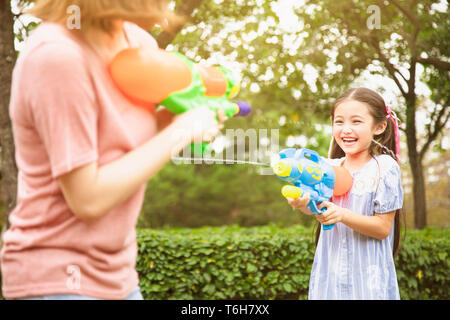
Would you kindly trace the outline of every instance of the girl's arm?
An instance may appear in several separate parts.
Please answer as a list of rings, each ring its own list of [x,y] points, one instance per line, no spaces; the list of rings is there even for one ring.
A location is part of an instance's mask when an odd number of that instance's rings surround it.
[[[326,206],[327,210],[324,213],[316,216],[317,220],[322,224],[327,225],[341,222],[356,231],[365,235],[381,240],[385,238],[390,234],[396,211],[380,214],[376,213],[372,216],[365,216],[344,208],[338,206],[330,202],[323,202],[317,207],[320,209]]]
[[[95,162],[74,170],[62,176],[58,179],[64,196],[72,212],[81,219],[87,221],[100,218],[112,209],[126,200],[153,176],[171,159],[172,155],[177,154],[187,145],[193,141],[203,140],[207,141],[217,135],[226,119],[223,112],[219,112],[219,125],[215,119],[215,113],[206,108],[200,108],[185,113],[176,117],[174,121],[147,142],[116,160],[99,168]],[[203,131],[194,133],[190,129],[195,122],[202,124]],[[183,127],[187,130],[180,132]],[[204,137],[209,134],[209,138]]]

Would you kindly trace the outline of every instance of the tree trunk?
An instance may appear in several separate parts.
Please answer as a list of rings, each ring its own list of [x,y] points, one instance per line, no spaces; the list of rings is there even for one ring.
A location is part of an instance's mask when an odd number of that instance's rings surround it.
[[[423,172],[422,158],[419,155],[417,148],[416,128],[415,121],[415,109],[416,97],[413,89],[407,97],[406,127],[408,151],[408,154],[413,181],[413,190],[414,212],[414,228],[421,229],[425,228],[427,224],[426,219],[426,205],[425,184]]]
[[[414,211],[415,211],[414,218],[415,229],[422,229],[427,226],[426,213],[426,202],[425,185],[423,173],[423,167],[421,161],[417,161],[415,168],[411,167],[412,172],[413,176],[413,181]]]
[[[13,17],[10,5],[10,0],[0,0],[0,20],[3,26],[0,30],[0,135],[1,157],[1,181],[2,188],[1,193],[5,206],[5,216],[6,220],[4,226],[5,230],[9,225],[8,217],[10,212],[14,209],[16,203],[17,183],[17,169],[15,161],[15,151],[11,123],[9,116],[9,107],[12,72],[15,63],[16,57],[14,46],[14,40]]]
[[[189,19],[192,15],[193,11],[201,5],[204,0],[191,0],[189,1],[182,1],[179,6],[175,9],[176,14],[185,19],[182,23],[175,27],[175,29],[171,32],[163,32],[158,36],[157,40],[159,48],[166,48],[168,44],[170,44],[176,36],[181,30],[185,25]]]

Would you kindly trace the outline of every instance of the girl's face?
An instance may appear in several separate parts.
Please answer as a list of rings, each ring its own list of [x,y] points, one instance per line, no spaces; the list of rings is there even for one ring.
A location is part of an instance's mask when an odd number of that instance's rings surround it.
[[[374,120],[369,111],[369,108],[367,104],[354,100],[345,100],[338,105],[335,110],[332,128],[333,128],[333,137],[337,143],[347,156],[350,155],[355,155],[364,152],[369,153],[371,142],[374,136],[382,133],[386,126],[386,121],[378,125],[374,125]]]

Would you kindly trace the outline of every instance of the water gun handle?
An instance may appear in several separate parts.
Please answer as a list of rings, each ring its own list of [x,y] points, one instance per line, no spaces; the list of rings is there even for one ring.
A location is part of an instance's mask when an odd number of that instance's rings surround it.
[[[336,224],[333,224],[329,225],[322,225],[323,230],[331,230],[334,226]]]
[[[311,200],[308,205],[308,207],[311,211],[312,212],[316,214],[321,214],[325,212],[326,210],[326,208],[318,209],[317,205],[318,205],[322,202],[318,202]],[[323,230],[329,230],[333,228],[335,224],[330,224],[332,225],[322,225]]]

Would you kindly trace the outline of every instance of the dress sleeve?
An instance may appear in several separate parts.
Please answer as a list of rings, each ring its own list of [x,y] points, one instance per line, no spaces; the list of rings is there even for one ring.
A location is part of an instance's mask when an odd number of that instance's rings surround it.
[[[397,163],[391,158],[392,160],[390,169],[386,170],[381,178],[375,195],[374,204],[374,213],[386,213],[394,211],[402,208],[403,202],[403,191],[401,181],[400,169]]]
[[[32,54],[28,55],[23,70],[26,74],[26,83],[23,87],[26,101],[31,107],[33,125],[46,149],[51,168],[53,178],[57,177],[98,159],[97,140],[97,130],[98,108],[94,88],[80,49],[59,43],[46,43],[36,48]]]

